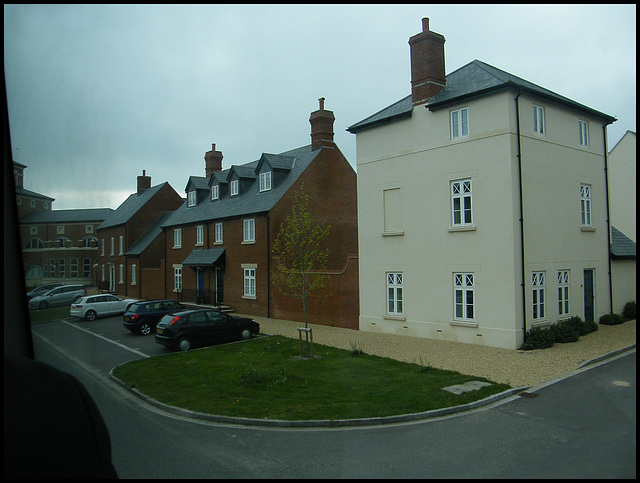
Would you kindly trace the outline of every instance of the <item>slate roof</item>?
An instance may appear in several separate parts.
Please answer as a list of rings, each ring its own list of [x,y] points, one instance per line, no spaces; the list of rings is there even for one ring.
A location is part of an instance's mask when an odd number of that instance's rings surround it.
[[[616,118],[590,108],[535,84],[496,68],[479,60],[475,60],[446,76],[446,86],[437,94],[429,100],[427,107],[432,111],[460,101],[492,93],[506,89],[513,89],[528,93],[591,115],[609,123],[614,122]],[[413,108],[411,94],[399,101],[369,117],[347,128],[347,131],[354,133],[376,126],[411,116]]]
[[[138,256],[143,253],[146,248],[162,233],[161,224],[168,219],[173,212],[165,211],[135,242],[125,253],[126,256]]]
[[[181,264],[185,266],[213,266],[225,252],[226,248],[224,247],[215,247],[217,248],[203,249],[194,249]]]
[[[97,229],[103,229],[121,225],[127,222],[136,213],[163,187],[169,183],[165,182],[145,190],[141,193],[135,193],[130,195],[102,224],[97,227]]]
[[[110,208],[96,208],[94,209],[78,209],[62,210],[40,211],[31,212],[20,219],[20,224],[62,223],[87,222],[96,222],[105,220],[115,211]]]
[[[282,197],[321,151],[321,149],[311,150],[311,144],[303,147],[284,152],[280,154],[265,154],[257,161],[238,166],[234,166],[221,172],[214,172],[209,184],[220,182],[228,182],[230,176],[235,173],[250,180],[251,186],[236,196],[223,195],[220,199],[211,201],[209,197],[200,201],[194,206],[188,207],[186,202],[177,210],[168,219],[161,227],[164,228],[233,217],[266,212],[273,208]],[[257,179],[258,170],[262,165],[265,161],[273,168],[281,169],[290,166],[290,171],[279,183],[275,183],[269,191],[259,192],[259,183]]]
[[[636,243],[630,239],[621,232],[612,226],[611,229],[611,247],[610,251],[613,258],[618,259],[636,259]]]
[[[46,195],[31,191],[23,188],[17,187],[15,187],[15,191],[17,196],[26,196],[28,197],[42,199],[47,200],[52,202],[55,201],[55,198],[50,197]]]

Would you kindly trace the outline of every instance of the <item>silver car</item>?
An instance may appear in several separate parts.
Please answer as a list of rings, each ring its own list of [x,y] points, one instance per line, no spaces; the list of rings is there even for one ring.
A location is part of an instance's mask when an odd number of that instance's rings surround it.
[[[79,298],[87,295],[85,287],[79,284],[77,285],[63,285],[52,289],[40,295],[35,297],[29,301],[29,308],[30,310],[51,308],[49,307],[69,306]]]

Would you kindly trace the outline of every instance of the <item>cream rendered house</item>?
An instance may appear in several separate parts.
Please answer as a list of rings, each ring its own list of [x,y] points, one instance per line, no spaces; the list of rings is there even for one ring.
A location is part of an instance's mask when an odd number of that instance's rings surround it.
[[[444,69],[444,37],[429,30],[428,19],[423,19],[423,32],[411,37],[412,94],[347,129],[356,135],[357,152],[360,279],[360,330],[479,344],[514,349],[521,347],[526,332],[534,326],[543,326],[574,315],[594,320],[611,310],[611,286],[608,247],[607,185],[605,176],[606,126],[616,119],[476,60],[445,76]]]

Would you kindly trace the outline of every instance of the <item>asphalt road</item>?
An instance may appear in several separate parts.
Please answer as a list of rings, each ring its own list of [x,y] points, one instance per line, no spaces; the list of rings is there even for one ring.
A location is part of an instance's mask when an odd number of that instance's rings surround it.
[[[185,419],[151,407],[108,379],[110,368],[130,360],[167,354],[171,351],[155,343],[153,336],[139,336],[129,333],[122,325],[120,316],[94,321],[59,321],[36,325],[33,330],[36,358],[78,377],[93,396],[110,430],[114,466],[122,478],[636,478],[636,350],[595,366],[566,379],[530,390],[531,397],[516,396],[495,406],[438,419],[376,427],[320,429],[278,429],[237,426]]]

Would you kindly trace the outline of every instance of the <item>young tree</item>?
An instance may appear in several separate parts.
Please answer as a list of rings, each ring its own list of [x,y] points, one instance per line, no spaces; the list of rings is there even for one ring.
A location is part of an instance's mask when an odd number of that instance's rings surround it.
[[[328,236],[331,226],[323,223],[314,224],[309,211],[309,196],[301,190],[295,195],[290,214],[282,224],[279,232],[274,242],[273,251],[274,255],[278,257],[278,265],[276,270],[272,271],[272,278],[276,287],[282,292],[302,300],[305,329],[307,326],[306,301],[315,290],[324,286],[324,281],[328,276],[324,271],[327,265],[329,253],[329,248],[322,248],[323,242]]]

